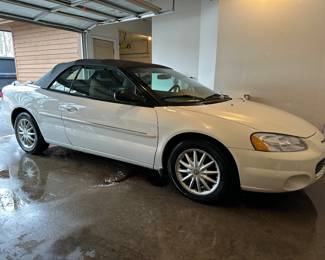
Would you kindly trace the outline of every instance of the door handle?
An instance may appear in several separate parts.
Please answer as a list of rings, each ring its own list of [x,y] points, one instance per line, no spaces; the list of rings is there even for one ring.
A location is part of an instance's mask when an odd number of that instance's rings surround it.
[[[78,110],[78,108],[77,107],[68,105],[67,107],[66,105],[66,110],[69,112],[77,112]]]
[[[59,110],[65,110],[69,112],[77,112],[79,110],[76,106],[70,105],[60,105],[59,108]]]

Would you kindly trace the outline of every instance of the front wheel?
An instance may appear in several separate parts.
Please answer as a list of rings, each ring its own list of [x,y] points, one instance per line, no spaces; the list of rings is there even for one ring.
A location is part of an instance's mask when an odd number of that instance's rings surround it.
[[[14,125],[15,133],[18,143],[22,149],[23,150],[27,153],[34,154],[38,154],[42,152],[48,148],[48,144],[45,141],[38,127],[36,122],[33,117],[29,114],[25,112],[19,114],[16,119]]]
[[[170,177],[177,188],[182,193],[187,197],[194,200],[202,202],[215,202],[224,198],[232,185],[234,173],[233,168],[229,159],[225,154],[223,150],[207,141],[203,140],[198,141],[184,141],[180,143],[175,147],[170,156],[168,162],[168,170]]]

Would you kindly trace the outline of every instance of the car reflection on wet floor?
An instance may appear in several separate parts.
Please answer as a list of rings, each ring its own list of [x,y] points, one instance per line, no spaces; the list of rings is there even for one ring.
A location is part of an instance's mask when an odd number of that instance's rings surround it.
[[[76,190],[93,186],[102,187],[113,185],[126,179],[132,175],[132,170],[125,164],[109,161],[99,157],[73,151],[58,147],[52,147],[41,156],[35,156],[24,154],[17,145],[14,136],[7,136],[1,139],[2,149],[0,153],[0,180],[7,180],[1,185],[0,192],[0,211],[12,211],[32,202],[44,202],[67,194],[71,194]],[[49,174],[52,181],[57,183],[60,188],[57,192],[50,189],[46,191]],[[57,186],[53,183],[52,186]]]
[[[152,173],[148,170],[119,162],[54,146],[50,147],[43,155],[37,156],[26,155],[21,151],[12,135],[2,134],[0,129],[0,258],[17,259],[24,258],[35,259],[257,259],[325,259],[325,207],[322,200],[325,194],[323,180],[305,191],[283,194],[261,194],[242,192],[235,198],[224,205],[211,206],[196,203],[183,197],[170,185],[161,188],[151,185],[145,176]]]

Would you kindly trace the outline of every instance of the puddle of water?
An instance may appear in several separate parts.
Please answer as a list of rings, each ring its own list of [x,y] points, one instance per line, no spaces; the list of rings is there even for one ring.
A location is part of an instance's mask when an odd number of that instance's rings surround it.
[[[23,208],[28,211],[32,203],[36,208],[43,207],[42,204],[57,201],[63,201],[70,200],[74,193],[78,195],[90,189],[102,187],[106,188],[124,181],[133,175],[138,168],[122,163],[104,158],[71,150],[56,146],[52,146],[40,156],[33,156],[25,154],[19,146],[14,135],[10,134],[12,132],[6,130],[0,120],[0,212],[14,212]]]
[[[18,161],[19,161],[23,154],[24,154],[22,150],[20,148],[16,140],[15,136],[11,135],[6,136],[0,137],[0,143],[1,147],[0,154],[0,171],[2,172],[8,170],[9,170],[9,165],[13,164]]]
[[[44,190],[47,181],[48,175],[59,176],[60,181],[65,177],[69,179],[74,179],[76,187],[81,185],[91,187],[107,187],[121,182],[125,180],[133,174],[134,168],[112,160],[59,147],[51,146],[44,154],[44,156],[26,156],[19,146],[14,135],[9,135],[1,136],[8,133],[3,131],[4,125],[0,122],[0,143],[1,147],[0,154],[0,180],[11,179],[11,183],[16,183],[10,186],[18,187],[26,193],[30,193],[30,199],[35,200],[40,200],[41,196],[38,191],[31,195],[32,191],[39,190]],[[71,186],[69,180],[62,180],[63,186],[67,186],[65,182]],[[54,195],[57,192],[49,192]]]
[[[87,188],[106,187],[122,182],[132,175],[132,170],[123,164],[100,157],[82,153],[59,147],[52,146],[42,156],[31,156],[22,152],[17,143],[14,136],[0,138],[1,151],[0,152],[0,188],[2,188],[0,194],[0,211],[14,211],[19,209],[23,206],[33,203],[42,203],[69,198],[75,193],[81,193],[87,190]]]
[[[13,129],[8,125],[7,126],[4,122],[4,119],[2,117],[3,112],[1,110],[1,101],[0,104],[0,136],[11,134],[13,133]]]

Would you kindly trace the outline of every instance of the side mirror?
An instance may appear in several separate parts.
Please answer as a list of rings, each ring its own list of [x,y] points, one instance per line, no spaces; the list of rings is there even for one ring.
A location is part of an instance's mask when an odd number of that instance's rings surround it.
[[[135,94],[125,90],[126,89],[119,89],[114,93],[114,97],[116,101],[120,101],[129,103],[134,104],[143,104],[143,100],[140,96],[136,96]]]

